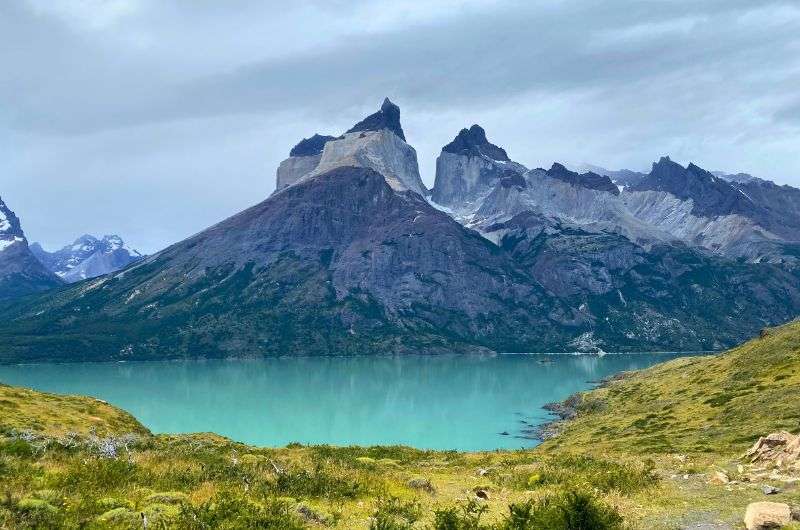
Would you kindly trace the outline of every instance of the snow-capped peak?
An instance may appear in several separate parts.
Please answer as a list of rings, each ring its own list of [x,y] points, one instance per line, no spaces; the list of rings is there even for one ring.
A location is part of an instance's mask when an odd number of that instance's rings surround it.
[[[55,252],[48,252],[42,249],[40,245],[34,244],[31,249],[39,260],[49,269],[58,276],[68,281],[77,281],[102,275],[118,270],[143,257],[141,253],[127,246],[122,238],[116,234],[104,235],[101,239],[89,234],[85,234],[77,239],[72,243]]]

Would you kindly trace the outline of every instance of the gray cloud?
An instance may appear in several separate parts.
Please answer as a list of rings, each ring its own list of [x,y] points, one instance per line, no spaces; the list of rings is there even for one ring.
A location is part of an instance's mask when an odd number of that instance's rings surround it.
[[[566,0],[546,3],[482,0],[449,0],[435,5],[407,0],[392,4],[358,1],[284,3],[127,0],[89,2],[28,0],[0,4],[0,77],[0,97],[11,103],[0,110],[0,145],[10,146],[0,166],[0,191],[20,212],[30,237],[53,247],[85,231],[118,231],[149,252],[210,224],[269,194],[276,165],[298,138],[316,132],[341,132],[388,95],[402,106],[405,130],[420,154],[423,175],[430,185],[435,155],[459,128],[477,121],[519,161],[534,166],[558,160],[643,169],[662,153],[714,169],[749,172],[800,185],[796,107],[790,107],[800,78],[800,9],[791,1],[678,0],[638,2]]]

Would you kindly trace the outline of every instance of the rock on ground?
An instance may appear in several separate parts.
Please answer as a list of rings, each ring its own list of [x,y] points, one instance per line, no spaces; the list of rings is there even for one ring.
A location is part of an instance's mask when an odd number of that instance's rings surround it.
[[[744,522],[747,530],[769,530],[779,528],[792,522],[792,513],[791,508],[787,505],[782,503],[766,502],[758,502],[749,504],[745,513]]]

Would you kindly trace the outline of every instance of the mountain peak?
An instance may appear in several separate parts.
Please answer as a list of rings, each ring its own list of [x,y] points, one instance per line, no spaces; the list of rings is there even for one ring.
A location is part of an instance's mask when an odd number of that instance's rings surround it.
[[[290,157],[311,156],[320,155],[322,152],[326,143],[336,138],[332,136],[322,135],[315,133],[311,138],[304,138],[290,150]]]
[[[554,162],[549,170],[544,172],[549,176],[576,186],[607,192],[615,195],[619,195],[619,189],[613,183],[609,177],[592,172],[580,174],[570,170],[558,162]]]
[[[442,150],[446,152],[468,156],[486,156],[492,159],[502,161],[508,161],[510,160],[505,150],[495,145],[490,143],[487,139],[485,131],[481,126],[474,124],[469,129],[465,128],[460,131],[453,141],[445,146]]]
[[[38,244],[31,245],[31,250],[36,257],[48,270],[67,282],[73,282],[95,277],[118,270],[142,258],[142,254],[135,250],[128,247],[120,236],[115,234],[107,234],[99,238],[90,234],[84,234],[72,243],[55,252],[47,252]]]
[[[400,108],[387,97],[383,102],[379,111],[368,116],[348,130],[347,133],[366,131],[377,131],[385,129],[392,131],[400,138],[404,141],[406,140],[400,121]]]
[[[17,217],[3,201],[0,196],[0,236],[23,236],[19,220]]]
[[[57,277],[45,269],[32,253],[21,226],[20,220],[0,197],[0,301],[41,291],[61,284]]]

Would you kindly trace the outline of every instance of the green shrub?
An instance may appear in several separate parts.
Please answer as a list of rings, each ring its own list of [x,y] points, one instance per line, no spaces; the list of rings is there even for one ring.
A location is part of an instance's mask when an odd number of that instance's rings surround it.
[[[621,530],[623,520],[616,510],[601,503],[590,494],[579,492],[569,492],[564,494],[552,495],[539,500],[509,505],[510,513],[500,526],[500,530]]]
[[[122,499],[118,499],[113,497],[104,497],[97,500],[96,503],[98,510],[109,511],[118,508],[122,508],[133,509],[134,505],[131,501]]]
[[[275,493],[279,495],[286,495],[298,497],[322,497],[332,499],[354,499],[365,493],[367,489],[365,485],[350,473],[340,468],[317,463],[311,471],[305,469],[297,470],[289,470],[278,474],[273,487]]]
[[[485,505],[481,504],[473,500],[472,500],[459,505],[434,511],[434,530],[490,530],[489,526],[482,525],[480,521],[487,509]]]
[[[17,503],[17,511],[21,517],[19,520],[25,523],[25,527],[45,530],[63,528],[63,517],[60,511],[54,506],[44,500],[32,498],[24,498]]]
[[[274,499],[268,500],[262,504],[253,502],[229,492],[221,492],[209,501],[197,507],[187,504],[181,505],[181,512],[172,521],[175,527],[187,530],[234,530],[256,528],[283,530],[302,530],[306,527],[293,511],[289,504]]]
[[[136,465],[125,460],[97,458],[87,463],[81,462],[75,462],[59,480],[59,485],[72,487],[83,491],[94,490],[108,490],[123,487],[135,481],[138,470]]]
[[[370,525],[370,530],[410,530],[415,522],[420,518],[421,510],[419,503],[415,501],[405,502],[396,497],[383,497],[378,500],[371,524]]]
[[[139,522],[140,516],[138,512],[132,511],[125,507],[119,507],[108,510],[96,518],[96,521],[104,525],[113,524],[117,525],[122,524],[126,524],[131,525]]]
[[[13,456],[21,458],[31,458],[34,454],[34,447],[29,443],[20,439],[16,439],[14,440],[10,440],[0,444],[0,452]]]

